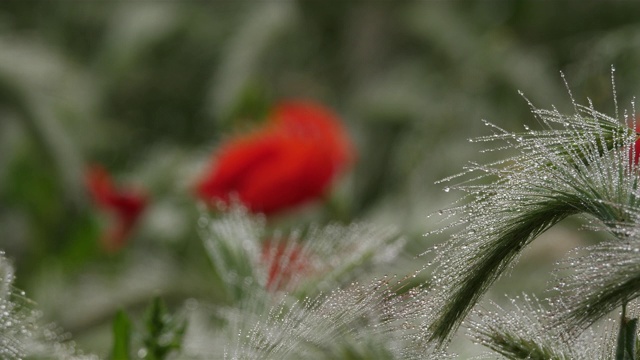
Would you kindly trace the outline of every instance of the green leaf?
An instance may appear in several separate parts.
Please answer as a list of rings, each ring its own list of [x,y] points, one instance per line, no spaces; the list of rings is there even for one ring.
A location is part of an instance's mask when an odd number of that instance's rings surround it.
[[[113,325],[113,340],[112,359],[117,360],[127,360],[131,359],[130,354],[131,325],[131,323],[128,317],[124,311],[120,310],[115,317]]]
[[[173,351],[180,350],[182,341],[186,328],[186,321],[178,319],[169,313],[165,304],[159,297],[155,297],[146,312],[145,319],[145,328],[146,332],[143,337],[144,345],[147,351],[145,358],[153,360],[163,360]]]

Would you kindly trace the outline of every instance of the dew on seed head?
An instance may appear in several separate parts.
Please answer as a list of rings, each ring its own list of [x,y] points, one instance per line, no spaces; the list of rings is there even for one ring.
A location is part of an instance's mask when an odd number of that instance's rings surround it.
[[[522,247],[534,239],[537,233],[518,232],[521,224],[530,224],[531,230],[541,225],[543,230],[565,217],[577,213],[587,214],[598,221],[589,225],[589,229],[606,230],[622,240],[640,236],[640,227],[635,225],[640,216],[639,192],[637,188],[639,173],[630,168],[629,148],[633,148],[635,133],[620,122],[617,113],[612,117],[597,111],[591,103],[586,106],[577,104],[567,84],[567,87],[575,112],[566,116],[553,107],[549,110],[537,108],[525,98],[542,129],[525,126],[525,133],[511,133],[483,119],[484,124],[494,132],[473,141],[494,144],[488,151],[509,151],[508,158],[486,164],[469,164],[462,173],[447,178],[440,182],[459,182],[445,187],[446,191],[454,186],[464,197],[453,205],[457,210],[448,214],[450,223],[428,233],[432,234],[452,231],[450,241],[440,249],[434,247],[436,270],[433,281],[442,287],[442,301],[435,308],[450,309],[453,314],[465,314],[470,305],[463,303],[472,295],[465,293],[463,297],[458,291],[465,288],[484,292],[495,278],[511,264]],[[489,251],[496,248],[515,250],[494,264],[487,277],[478,276],[478,268],[485,272],[489,265],[482,263],[483,259],[491,259]],[[598,273],[612,273],[610,262],[602,261]],[[450,302],[457,299],[458,307],[449,307]],[[581,278],[582,284],[589,284],[586,278]]]

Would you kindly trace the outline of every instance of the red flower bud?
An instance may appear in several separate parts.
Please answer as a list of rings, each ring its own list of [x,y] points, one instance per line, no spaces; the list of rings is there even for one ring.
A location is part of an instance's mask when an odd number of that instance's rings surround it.
[[[109,252],[115,252],[121,249],[125,244],[138,219],[144,210],[147,201],[145,196],[139,192],[128,189],[116,189],[113,185],[110,177],[106,170],[100,166],[93,166],[86,172],[86,182],[88,190],[95,203],[99,208],[112,214],[115,218],[115,223],[107,230],[102,239],[103,247]]]
[[[634,119],[632,118],[627,119],[627,126],[631,129],[635,129],[636,139],[633,145],[629,147],[628,151],[629,161],[631,168],[636,168],[639,162],[640,158],[640,117]]]
[[[326,192],[335,178],[353,161],[354,151],[345,131],[334,114],[321,106],[308,102],[289,101],[279,104],[273,111],[264,127],[253,133],[235,138],[222,145],[217,153],[213,164],[197,184],[197,193],[204,200],[212,203],[216,201],[229,202],[230,196],[236,195],[242,203],[254,212],[275,213],[320,197]]]
[[[629,148],[629,157],[631,164],[635,167],[637,166],[640,158],[640,134],[638,134],[638,127],[640,127],[639,125],[636,129],[636,141],[635,141],[633,146]]]
[[[261,263],[267,270],[267,277],[266,288],[271,291],[288,289],[292,287],[295,283],[296,278],[302,275],[308,274],[312,271],[312,267],[310,259],[305,253],[303,248],[299,245],[286,242],[274,242],[268,241],[263,244],[261,255]]]
[[[630,147],[629,153],[630,163],[631,161],[632,165],[637,166],[640,158],[640,139],[636,140],[635,142],[631,149]]]

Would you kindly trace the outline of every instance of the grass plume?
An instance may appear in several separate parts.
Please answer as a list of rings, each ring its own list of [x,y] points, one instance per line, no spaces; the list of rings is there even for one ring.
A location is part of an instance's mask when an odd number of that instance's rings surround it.
[[[470,178],[444,190],[455,189],[466,193],[461,201],[468,202],[443,211],[447,218],[461,217],[449,226],[463,228],[451,236],[452,240],[438,251],[435,261],[437,267],[433,282],[442,294],[439,311],[433,322],[429,324],[430,339],[444,344],[474,305],[494,281],[499,278],[525,247],[539,235],[568,216],[576,214],[584,214],[596,219],[615,235],[619,236],[617,224],[629,220],[625,207],[636,207],[639,202],[636,193],[637,175],[631,164],[629,151],[637,137],[635,132],[619,121],[595,110],[592,106],[575,105],[576,114],[564,115],[556,110],[540,110],[532,106],[532,112],[544,129],[532,130],[528,128],[522,133],[511,133],[489,123],[495,134],[475,140],[482,142],[502,142],[506,144],[495,148],[518,152],[515,156],[485,165],[471,163],[463,173],[443,180],[448,182],[464,177]]]

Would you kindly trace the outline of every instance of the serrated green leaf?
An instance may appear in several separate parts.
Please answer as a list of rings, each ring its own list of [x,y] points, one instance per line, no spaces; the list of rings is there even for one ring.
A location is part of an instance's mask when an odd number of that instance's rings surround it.
[[[155,297],[146,312],[145,319],[145,326],[146,334],[144,334],[144,345],[147,351],[146,359],[155,360],[163,360],[173,351],[178,351],[181,347],[182,341],[186,328],[186,321],[181,321],[170,314],[165,304],[160,297]]]

